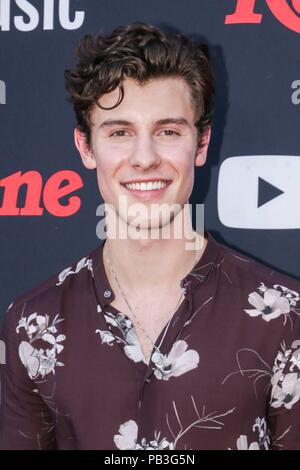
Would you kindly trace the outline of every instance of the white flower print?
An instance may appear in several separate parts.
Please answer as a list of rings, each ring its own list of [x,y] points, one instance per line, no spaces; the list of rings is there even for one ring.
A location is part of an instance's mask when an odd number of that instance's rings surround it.
[[[264,292],[263,298],[257,292],[253,292],[249,295],[248,300],[251,305],[255,307],[254,309],[245,309],[245,312],[252,316],[261,316],[265,321],[269,321],[283,314],[289,313],[290,309],[289,303],[286,298],[281,297],[281,293],[273,289],[269,289]]]
[[[291,359],[292,366],[291,366],[290,370],[293,370],[294,366],[295,367],[299,369],[300,369],[300,350],[298,350],[298,353],[292,356]]]
[[[113,342],[115,341],[115,338],[110,331],[106,331],[96,330],[96,333],[100,332],[100,336],[101,338],[102,344],[107,344],[111,346],[113,346]]]
[[[292,372],[295,368],[299,370],[297,371],[300,371],[300,341],[297,341],[297,340],[292,343],[292,349],[295,349],[290,359],[291,365],[289,370]]]
[[[122,424],[119,428],[119,434],[114,436],[114,442],[117,448],[121,450],[155,450],[172,449],[171,444],[164,438],[159,443],[159,438],[160,434],[155,433],[155,439],[149,442],[143,437],[140,444],[137,443],[138,428],[137,424],[134,420],[130,420]]]
[[[22,316],[19,321],[16,330],[19,335],[20,329],[24,328],[29,341],[22,341],[19,346],[19,356],[22,363],[26,369],[30,378],[35,379],[40,376],[43,378],[48,374],[52,372],[54,375],[56,366],[62,366],[65,365],[57,360],[57,356],[65,347],[60,343],[66,339],[65,335],[61,334],[56,337],[53,335],[58,332],[55,325],[64,320],[62,319],[58,319],[59,315],[56,315],[51,324],[49,324],[49,315],[40,315],[35,312],[27,318]],[[36,349],[32,344],[38,340],[42,340],[47,343],[48,343],[53,347],[44,349],[42,348]]]
[[[255,308],[251,309],[244,309],[244,311],[252,317],[261,316],[263,320],[268,322],[282,315],[286,316],[292,311],[299,314],[295,306],[300,299],[299,294],[296,292],[291,290],[284,286],[274,284],[272,289],[267,287],[262,283],[257,289],[258,292],[254,291],[248,295],[248,302]]]
[[[116,327],[118,327],[126,331],[132,329],[133,325],[131,321],[132,320],[127,319],[123,314],[119,313],[118,315],[114,316],[111,315],[113,314],[104,315],[107,322],[108,323]]]
[[[251,431],[255,432],[256,428],[258,433],[258,441],[254,441],[248,444],[248,437],[245,435],[240,435],[236,442],[237,450],[268,450],[270,447],[270,434],[265,418],[261,418],[257,417]]]
[[[99,333],[101,338],[102,344],[107,344],[113,346],[114,342],[123,344],[124,352],[128,358],[132,360],[136,363],[141,362],[147,363],[146,359],[141,348],[140,342],[139,342],[135,328],[130,320],[120,313],[116,315],[112,314],[111,312],[107,312],[104,316],[108,324],[118,328],[121,334],[121,337],[109,331],[97,329],[96,328],[95,333]]]
[[[94,331],[100,334],[102,344],[107,344],[111,346],[116,342],[123,344],[124,352],[128,358],[136,363],[143,362],[148,365],[147,361],[138,338],[136,330],[131,321],[126,316],[121,313],[115,315],[108,311],[104,316],[108,324],[118,328],[122,335],[122,338],[112,332],[98,329]],[[197,367],[200,359],[197,351],[193,350],[187,350],[188,344],[183,340],[179,340],[173,344],[173,347],[167,356],[158,352],[160,361],[156,362],[152,361],[152,367],[154,371],[154,375],[158,379],[168,380],[172,377],[177,377]]]
[[[74,271],[72,270],[72,266],[65,268],[58,276],[58,283],[57,281],[56,286],[60,285],[65,281],[66,277],[72,274],[77,274],[82,268],[86,267],[91,271],[93,271],[92,263],[92,259],[91,259],[84,257],[77,263]]]
[[[127,345],[124,346],[124,351],[126,355],[126,356],[133,360],[135,363],[143,361],[145,363],[147,363],[146,359],[143,352],[139,341],[136,332],[135,328],[131,328],[127,333],[126,335],[126,339]]]
[[[30,343],[24,341],[20,343],[19,348],[19,356],[23,365],[24,365],[28,373],[28,374],[31,379],[35,378],[38,374],[38,372],[40,365],[40,357],[39,353],[34,347],[30,345]]]
[[[169,441],[166,437],[160,440],[161,432],[154,431],[154,439],[150,440],[143,437],[140,442],[137,442],[138,434],[138,425],[134,420],[130,420],[122,424],[119,428],[119,434],[114,435],[114,442],[117,448],[121,450],[175,450],[179,441],[193,428],[213,429],[211,430],[221,429],[225,425],[220,419],[234,412],[234,408],[224,413],[213,412],[211,413],[205,414],[205,406],[203,406],[202,414],[200,414],[195,403],[193,396],[191,396],[192,402],[196,416],[194,421],[184,428],[179,417],[179,414],[174,401],[172,402],[175,416],[179,427],[177,434],[170,428],[169,419],[168,415],[166,415],[166,421],[169,431],[173,438],[173,441]]]
[[[33,379],[37,378],[40,374],[42,378],[51,372],[55,373],[55,366],[63,366],[64,364],[56,360],[56,354],[54,349],[46,349],[46,352],[42,349],[38,350],[34,348],[30,343],[24,341],[20,343],[19,350],[19,356],[28,373],[29,377]]]
[[[280,350],[279,350],[275,359],[272,371],[273,371],[273,374],[280,372],[280,375],[289,359],[292,349],[287,349],[284,341],[283,341],[280,346]]]
[[[228,374],[222,382],[222,385],[226,383],[233,375],[239,374],[253,381],[253,387],[256,398],[258,398],[258,394],[257,387],[262,378],[265,383],[266,381],[265,388],[267,391],[271,386],[270,382],[272,377],[272,367],[262,358],[258,352],[252,349],[248,348],[244,348],[236,351],[236,359],[238,367],[238,370],[235,371]],[[258,365],[253,367],[253,359]]]
[[[284,342],[280,345],[280,349],[277,354],[272,367],[266,363],[256,351],[249,349],[242,349],[237,352],[237,361],[239,369],[226,376],[222,383],[223,384],[232,376],[236,374],[249,375],[248,378],[253,379],[253,384],[256,397],[258,396],[256,387],[259,380],[263,378],[269,378],[266,390],[272,387],[270,403],[272,407],[277,408],[283,405],[286,409],[290,409],[294,404],[299,401],[300,397],[300,341],[296,340],[291,344],[291,349],[287,349]],[[247,363],[244,362],[242,354],[254,354],[259,361],[259,365],[256,369],[251,365],[247,367]],[[283,370],[287,370],[286,374]]]
[[[260,447],[264,447],[266,450],[269,449],[270,443],[270,434],[265,417],[261,418],[257,417],[253,426],[253,431],[255,431],[256,427],[258,431],[259,445]]]
[[[290,409],[300,398],[300,377],[298,377],[298,373],[290,373],[285,375],[285,376],[277,385],[274,389],[272,395],[272,400],[271,407],[277,408],[283,405],[286,409]]]
[[[27,334],[29,339],[32,339],[33,335],[39,331],[43,331],[45,328],[46,323],[47,319],[46,317],[42,315],[38,315],[36,311],[35,313],[31,314],[28,318],[22,316],[20,320],[19,319],[18,325],[16,329],[17,334],[21,328],[24,328]],[[31,322],[35,319],[35,324]],[[48,320],[49,322],[49,317]]]
[[[283,371],[291,353],[291,349],[287,349],[284,341],[280,344],[280,349],[277,354],[274,363],[272,370],[271,380],[271,384],[274,390],[282,376]]]
[[[136,444],[138,431],[138,427],[135,421],[131,420],[130,420],[122,424],[119,428],[119,432],[120,434],[115,435],[114,438],[114,442],[117,448],[121,450],[135,450],[136,448]]]
[[[296,339],[292,344],[291,349],[286,350],[284,345],[281,345],[281,351],[278,353],[274,363],[273,372],[274,374],[271,381],[272,385],[271,400],[271,407],[278,408],[282,406],[287,409],[291,409],[294,404],[299,401],[300,397],[300,347],[299,349],[300,341]],[[288,369],[288,372],[283,372]]]
[[[248,439],[246,435],[241,435],[237,440],[237,450],[259,450],[259,446],[258,442],[252,442],[248,447]]]
[[[177,377],[197,367],[200,359],[199,355],[197,351],[191,349],[187,350],[188,344],[183,340],[179,340],[174,343],[172,348],[168,355],[161,355],[162,360],[163,362],[161,366],[155,364],[154,375],[159,379],[167,380],[172,377]]]
[[[139,450],[173,450],[173,443],[169,442],[164,438],[160,441],[159,442],[160,434],[160,433],[155,432],[155,436],[153,440],[149,441],[145,438],[142,438],[141,443],[136,445],[136,449]]]

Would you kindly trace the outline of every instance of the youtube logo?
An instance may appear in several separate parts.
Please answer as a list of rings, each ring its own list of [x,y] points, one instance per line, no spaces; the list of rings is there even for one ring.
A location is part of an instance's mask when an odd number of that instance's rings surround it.
[[[276,155],[254,155],[252,156],[237,156],[228,158],[221,164],[218,181],[218,215],[221,223],[227,227],[249,229],[300,229],[300,157],[296,156]]]

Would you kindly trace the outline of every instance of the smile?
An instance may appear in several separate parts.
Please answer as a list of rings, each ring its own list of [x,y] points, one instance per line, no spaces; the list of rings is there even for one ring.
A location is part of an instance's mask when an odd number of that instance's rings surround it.
[[[152,181],[148,182],[144,182],[138,183],[139,182],[125,184],[126,188],[128,189],[142,191],[149,191],[153,190],[162,189],[166,187],[168,183],[165,181]]]
[[[168,180],[154,180],[156,181],[138,182],[126,183],[122,183],[122,187],[123,186],[133,195],[137,197],[145,199],[151,197],[156,197],[162,195],[166,188],[170,185],[172,181]]]

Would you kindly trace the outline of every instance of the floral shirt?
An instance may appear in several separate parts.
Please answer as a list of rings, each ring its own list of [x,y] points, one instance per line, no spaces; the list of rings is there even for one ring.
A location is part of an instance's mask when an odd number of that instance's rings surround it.
[[[157,339],[150,363],[146,361],[133,324],[127,316],[110,305],[114,296],[103,265],[102,251],[105,240],[88,255],[16,300],[9,307],[3,321],[2,338],[6,345],[6,364],[1,366],[0,449],[147,449],[151,450],[218,449],[233,450],[300,449],[300,283],[216,242],[208,233],[208,241],[204,253],[193,269],[181,282],[184,299]]]

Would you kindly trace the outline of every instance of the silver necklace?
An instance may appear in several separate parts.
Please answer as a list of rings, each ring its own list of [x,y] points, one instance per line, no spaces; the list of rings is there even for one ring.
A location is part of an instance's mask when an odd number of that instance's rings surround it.
[[[126,296],[121,286],[117,276],[112,266],[111,260],[107,249],[106,252],[106,258],[111,272],[117,284],[122,296],[132,315],[136,322],[147,338],[155,351],[151,356],[152,362],[158,367],[163,367],[163,356],[160,352],[159,346],[156,346],[153,340],[145,330],[138,319],[130,305]],[[175,314],[181,299],[184,294],[184,290],[181,294],[174,311]],[[198,253],[196,249],[196,254],[194,262],[192,268],[193,269],[197,263],[198,259]],[[160,344],[161,345],[171,320],[172,320],[173,315],[168,322],[165,332]],[[199,257],[202,251],[200,250]]]

